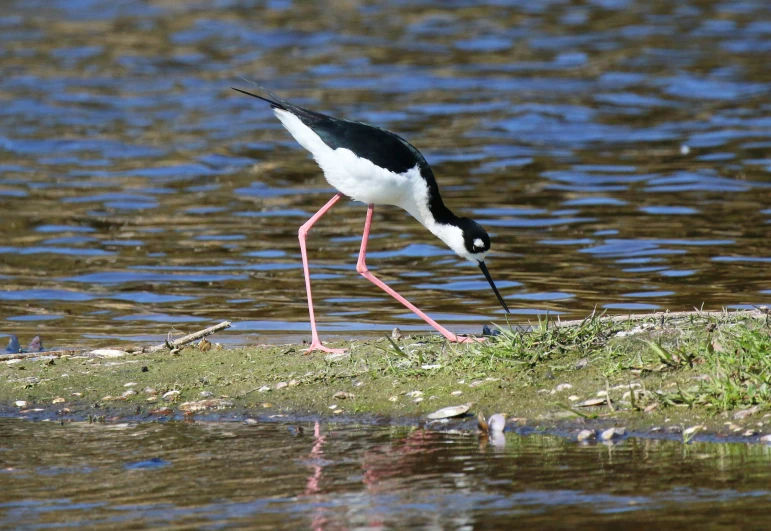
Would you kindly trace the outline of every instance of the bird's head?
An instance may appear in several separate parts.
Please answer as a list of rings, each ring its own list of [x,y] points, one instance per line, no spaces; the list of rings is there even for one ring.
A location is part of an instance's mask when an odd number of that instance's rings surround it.
[[[482,226],[468,218],[462,217],[456,219],[448,229],[437,234],[458,255],[478,265],[494,292],[505,311],[511,313],[494,283],[485,263],[485,259],[491,247],[490,237]]]
[[[491,242],[489,236],[483,227],[474,221],[468,218],[458,218],[457,225],[461,231],[462,237],[462,249],[453,249],[461,256],[473,262],[483,262],[490,249]]]

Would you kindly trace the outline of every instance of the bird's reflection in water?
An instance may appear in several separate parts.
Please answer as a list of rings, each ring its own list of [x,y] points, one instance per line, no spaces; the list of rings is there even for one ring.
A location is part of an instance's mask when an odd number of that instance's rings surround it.
[[[365,486],[368,493],[375,495],[399,490],[402,486],[405,478],[419,476],[432,466],[427,456],[442,450],[435,443],[441,437],[439,433],[418,429],[401,438],[392,439],[389,443],[376,446],[364,452],[360,459],[363,472],[361,481]],[[324,447],[329,435],[322,435],[320,423],[315,421],[313,445],[306,461],[310,471],[304,492],[305,496],[322,496],[331,494],[322,485],[324,468],[332,462],[324,458]],[[310,528],[316,531],[322,530],[331,519],[327,513],[330,509],[320,503],[313,511]],[[367,523],[370,528],[377,529],[382,525],[377,515],[373,513],[372,520]]]
[[[317,495],[321,493],[320,483],[323,475],[323,468],[325,464],[323,457],[323,446],[326,441],[326,435],[321,435],[321,429],[320,424],[317,420],[314,425],[314,442],[309,455],[308,463],[311,473],[307,480],[304,494],[309,496],[313,495]],[[315,531],[320,531],[324,528],[327,521],[326,508],[320,504],[318,507],[314,508],[311,519],[311,529]]]

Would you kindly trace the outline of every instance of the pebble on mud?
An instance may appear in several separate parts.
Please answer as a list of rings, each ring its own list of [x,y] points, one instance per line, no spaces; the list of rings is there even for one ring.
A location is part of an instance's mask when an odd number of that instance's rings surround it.
[[[261,386],[257,391],[261,393],[265,393],[271,391],[271,388],[268,386]]]
[[[210,391],[202,391],[198,394],[203,398],[213,398],[215,394]]]
[[[153,395],[146,398],[146,402],[151,403],[157,402],[158,398],[158,396],[157,395]]]
[[[581,430],[577,435],[577,441],[582,442],[580,441],[595,440],[596,438],[596,432],[593,430],[584,429],[586,430]]]
[[[129,382],[124,384],[124,387],[133,387],[137,385],[139,385],[135,382]]]
[[[71,396],[76,397],[82,397],[83,395],[83,393],[81,392],[73,392],[72,391]]]
[[[352,393],[341,391],[337,392],[333,395],[333,398],[338,399],[352,399],[356,396]]]
[[[278,382],[280,383],[276,384],[275,389],[278,390],[288,387],[288,383],[286,382]]]
[[[26,401],[22,400],[17,400],[19,401],[15,401],[14,404],[17,407],[21,408],[25,408],[30,404]]]
[[[288,387],[295,387],[301,384],[295,379],[293,379],[288,382]]]
[[[120,395],[124,398],[128,398],[134,396],[135,396],[139,393],[137,391],[133,389],[130,389],[126,391]]]
[[[765,443],[767,444],[771,444],[771,434],[768,434],[761,437],[760,436],[760,441]]]
[[[65,399],[61,397],[57,397],[52,400],[52,404],[57,404],[66,402],[65,401]]]
[[[411,391],[406,393],[406,396],[410,398],[416,398],[423,395],[423,392],[418,390],[414,390],[416,391]]]
[[[561,392],[570,389],[572,389],[572,385],[568,383],[564,383],[556,386],[555,389],[556,392]]]
[[[625,434],[625,428],[612,427],[602,432],[600,437],[603,441],[607,441],[612,440],[623,437]]]
[[[452,396],[460,396],[464,393],[462,391],[458,390],[457,390],[450,393]]]
[[[144,388],[143,392],[148,395],[156,395],[159,393],[158,392],[155,388],[149,387],[145,387],[147,388]]]
[[[250,426],[256,425],[260,423],[255,419],[251,418],[248,418],[244,420],[244,424]]]
[[[398,401],[398,397],[396,396],[390,396],[388,400],[392,402],[396,402]]]
[[[162,407],[150,411],[149,414],[152,415],[169,415],[173,413],[172,409],[168,407]]]

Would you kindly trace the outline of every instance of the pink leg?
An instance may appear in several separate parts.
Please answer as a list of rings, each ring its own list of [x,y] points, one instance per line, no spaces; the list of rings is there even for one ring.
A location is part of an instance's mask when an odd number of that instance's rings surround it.
[[[416,314],[429,324],[451,342],[465,342],[482,341],[482,339],[475,339],[464,336],[457,336],[440,325],[395,291],[373,275],[368,269],[366,263],[366,250],[370,231],[374,205],[370,204],[368,208],[359,256],[356,269],[360,274],[380,288]]]
[[[307,294],[310,319],[312,330],[312,340],[309,348],[304,352],[309,353],[316,350],[320,350],[324,352],[336,353],[345,352],[345,349],[331,349],[323,345],[319,339],[316,326],[311,290],[311,286],[308,261],[307,257],[306,242],[307,234],[312,226],[336,203],[342,198],[343,194],[338,193],[323,207],[304,224],[300,228],[298,232]]]

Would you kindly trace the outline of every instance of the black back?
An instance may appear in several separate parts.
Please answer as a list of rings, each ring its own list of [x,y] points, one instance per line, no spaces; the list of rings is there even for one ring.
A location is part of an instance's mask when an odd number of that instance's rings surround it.
[[[267,98],[238,89],[233,90],[270,102],[272,108],[278,108],[295,114],[304,124],[310,128],[329,146],[334,149],[341,148],[348,149],[359,157],[369,160],[376,165],[395,173],[403,173],[417,166],[429,189],[429,208],[436,221],[440,223],[446,223],[458,219],[444,205],[432,170],[420,152],[406,140],[387,130],[364,123],[339,119],[299,107],[281,99],[269,91],[257,86],[271,97]]]

